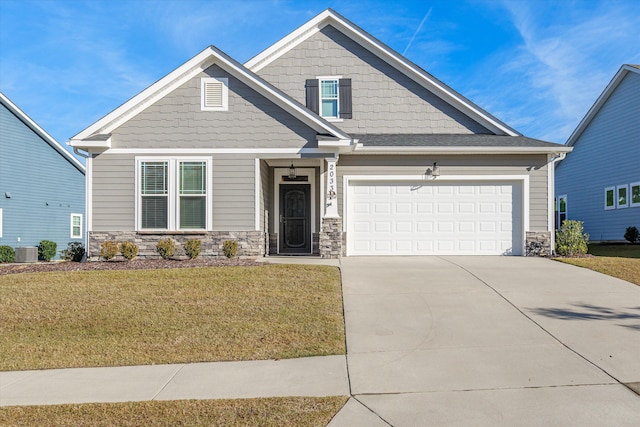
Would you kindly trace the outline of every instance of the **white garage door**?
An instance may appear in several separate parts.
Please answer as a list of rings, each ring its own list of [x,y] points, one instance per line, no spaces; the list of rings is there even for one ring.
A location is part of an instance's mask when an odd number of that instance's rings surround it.
[[[485,182],[481,183],[451,182],[383,182],[349,182],[347,197],[347,255],[522,255],[522,184],[517,182]]]

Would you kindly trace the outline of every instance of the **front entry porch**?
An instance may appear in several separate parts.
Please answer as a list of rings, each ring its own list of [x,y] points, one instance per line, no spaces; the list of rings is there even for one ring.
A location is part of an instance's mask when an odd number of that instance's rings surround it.
[[[324,258],[339,258],[342,254],[342,221],[337,214],[337,208],[335,163],[337,159],[332,158],[294,159],[262,159],[260,169],[264,214],[264,226],[268,248],[267,255],[301,256],[320,256]]]

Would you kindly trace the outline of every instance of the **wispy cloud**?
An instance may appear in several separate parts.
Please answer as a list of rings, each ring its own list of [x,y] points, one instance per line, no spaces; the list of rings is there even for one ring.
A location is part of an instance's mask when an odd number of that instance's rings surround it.
[[[622,63],[640,61],[640,32],[640,7],[637,3],[617,2],[589,3],[589,10],[579,9],[576,4],[568,3],[557,6],[563,8],[560,19],[554,21],[547,8],[545,16],[536,12],[535,4],[509,1],[504,3],[523,41],[511,60],[507,61],[499,71],[505,75],[518,75],[526,77],[523,84],[532,90],[524,106],[533,106],[529,115],[522,110],[521,122],[529,122],[528,128],[545,139],[563,142],[586,112]],[[630,43],[619,43],[627,39]]]

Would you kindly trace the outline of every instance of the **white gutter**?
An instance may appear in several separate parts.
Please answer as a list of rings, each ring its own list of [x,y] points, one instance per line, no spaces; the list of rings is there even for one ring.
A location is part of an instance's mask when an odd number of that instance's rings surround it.
[[[365,146],[358,144],[353,147],[355,152],[371,154],[414,154],[427,153],[450,154],[538,154],[561,153],[566,153],[571,151],[571,147],[562,146],[554,147],[484,147],[480,146],[472,147],[431,146],[404,146],[400,147],[386,146]]]
[[[555,254],[555,212],[554,208],[555,196],[555,169],[556,163],[561,161],[566,157],[567,151],[557,152],[549,159],[548,168],[548,228],[550,235],[551,254]]]

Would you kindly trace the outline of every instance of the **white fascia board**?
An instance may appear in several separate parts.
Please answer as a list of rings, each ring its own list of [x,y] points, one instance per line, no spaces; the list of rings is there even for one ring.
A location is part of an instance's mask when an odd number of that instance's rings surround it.
[[[0,91],[0,101],[11,111],[15,114],[34,132],[48,143],[53,148],[68,160],[85,175],[86,173],[86,167],[68,151],[64,147],[64,146],[57,141],[42,128],[25,113],[7,97],[2,93]]]
[[[562,145],[558,145],[558,147],[447,147],[445,146],[439,147],[367,147],[360,144],[356,144],[354,151],[358,153],[369,154],[423,154],[427,153],[450,154],[536,154],[559,153],[571,152],[573,148]]]
[[[567,146],[573,146],[590,123],[618,86],[620,83],[629,72],[634,72],[640,74],[640,70],[625,64],[618,71],[597,99],[573,132],[568,139],[566,143]]]
[[[407,59],[379,42],[363,30],[355,26],[331,10],[327,9],[288,35],[247,62],[245,66],[254,72],[258,71],[319,31],[327,25],[333,25],[351,38],[376,54],[392,66],[463,112],[481,121],[486,127],[495,132],[502,132],[511,136],[520,136],[518,132],[497,120],[472,103],[417,67]]]

